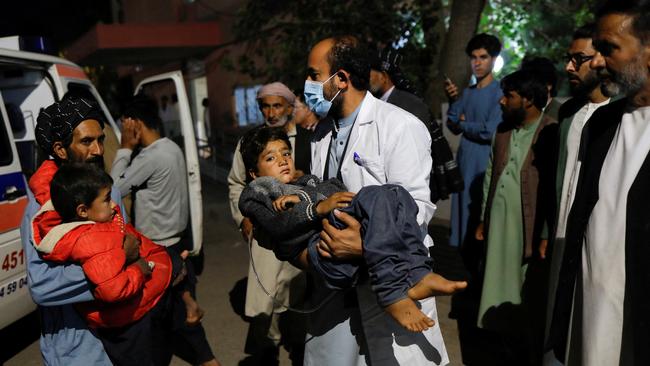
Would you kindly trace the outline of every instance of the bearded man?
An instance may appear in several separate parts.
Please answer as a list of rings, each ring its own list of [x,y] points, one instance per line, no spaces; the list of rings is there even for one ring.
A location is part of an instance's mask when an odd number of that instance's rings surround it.
[[[610,103],[610,98],[604,95],[600,88],[600,82],[596,71],[589,67],[590,62],[595,56],[597,52],[593,47],[592,38],[596,28],[595,24],[588,24],[579,28],[574,32],[570,46],[567,52],[565,70],[569,81],[572,98],[563,104],[559,112],[560,119],[556,177],[555,182],[555,225],[551,228],[549,237],[550,241],[549,247],[551,256],[549,279],[549,305],[547,313],[550,322],[550,311],[554,302],[562,255],[564,251],[567,220],[576,192],[580,163],[578,156],[583,128],[594,112],[600,107]],[[546,250],[542,249],[542,256],[546,257]]]
[[[45,160],[30,179],[29,187],[40,187],[41,194],[36,196],[28,189],[29,203],[25,211],[20,231],[23,248],[26,256],[30,292],[34,301],[38,306],[41,327],[40,348],[44,365],[112,365],[101,342],[88,327],[85,321],[74,308],[73,304],[94,300],[91,287],[80,265],[49,263],[39,256],[32,243],[32,230],[31,221],[42,205],[49,201],[49,190],[41,187],[49,185],[59,166],[70,163],[87,163],[103,167],[104,143],[104,117],[98,106],[83,98],[67,95],[59,102],[56,102],[41,111],[38,116],[35,130],[36,140],[43,153],[52,159]],[[118,189],[112,189],[111,198],[116,202],[122,202]],[[125,241],[125,252],[138,251],[138,245],[128,245]]]
[[[649,192],[650,178],[650,41],[649,1],[622,1],[618,0],[607,3],[597,16],[597,29],[592,41],[597,52],[589,66],[597,72],[601,82],[601,90],[606,97],[621,94],[625,97],[597,110],[586,125],[579,156],[581,165],[576,192],[567,223],[565,248],[561,267],[549,340],[557,357],[568,365],[650,365],[650,325],[650,286],[648,266],[650,247],[647,243],[650,236]]]
[[[541,241],[540,233],[545,224],[545,201],[536,199],[547,185],[546,180],[550,175],[552,154],[546,151],[554,145],[549,143],[556,132],[552,129],[557,122],[542,112],[547,102],[548,93],[546,85],[530,70],[520,70],[505,77],[501,82],[503,96],[500,101],[503,119],[495,135],[483,185],[483,198],[481,222],[475,232],[475,238],[480,241],[486,240],[487,249],[485,272],[478,317],[478,326],[500,338],[504,348],[502,364],[537,364],[541,361],[543,337],[543,309],[541,316],[533,307],[539,303],[534,295],[547,293],[542,283],[534,284],[528,280],[537,269],[536,250]]]

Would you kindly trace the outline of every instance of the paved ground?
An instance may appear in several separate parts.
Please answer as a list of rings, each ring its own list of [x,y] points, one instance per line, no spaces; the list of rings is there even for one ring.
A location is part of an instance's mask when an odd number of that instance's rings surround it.
[[[231,220],[227,203],[227,190],[224,184],[209,181],[203,181],[205,231],[204,244],[206,261],[205,270],[200,280],[198,291],[199,301],[206,311],[203,323],[214,351],[224,366],[237,365],[238,361],[244,358],[243,350],[247,327],[247,323],[237,313],[243,312],[243,298],[248,265],[248,253],[245,245]],[[37,340],[38,334],[38,321],[35,315],[0,332],[0,365],[4,360],[6,365],[28,366],[42,364]],[[445,317],[449,312],[449,298],[438,298],[439,319],[446,344],[453,365],[460,365],[460,354],[457,335],[456,322]],[[285,351],[281,355],[281,365],[286,366],[291,365]],[[440,222],[436,229],[437,236],[444,235],[444,222]],[[441,205],[440,216],[447,218],[443,214],[447,206],[447,202]],[[182,361],[175,359],[171,365],[185,365]]]

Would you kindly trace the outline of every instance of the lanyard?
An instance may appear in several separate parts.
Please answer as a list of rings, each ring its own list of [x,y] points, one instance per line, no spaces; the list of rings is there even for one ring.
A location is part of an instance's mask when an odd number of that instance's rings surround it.
[[[323,176],[323,180],[326,180],[330,178],[329,170],[330,154],[332,147],[338,133],[334,127],[331,132],[332,134],[329,145],[328,150]],[[352,134],[352,130],[355,123],[353,123],[351,127],[350,132],[347,137],[345,144],[344,149],[341,155],[340,160],[338,163],[336,175],[335,177],[342,181],[343,179],[341,173],[341,166],[344,159],[347,151],[350,138]],[[337,122],[333,121],[333,126]]]

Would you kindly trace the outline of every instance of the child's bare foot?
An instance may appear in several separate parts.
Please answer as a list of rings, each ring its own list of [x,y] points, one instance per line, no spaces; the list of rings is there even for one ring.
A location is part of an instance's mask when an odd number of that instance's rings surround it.
[[[204,311],[200,307],[196,301],[192,298],[189,291],[184,291],[182,297],[185,304],[186,310],[186,324],[189,326],[194,326],[199,324],[201,320],[204,315]]]
[[[440,295],[451,295],[465,289],[467,286],[467,282],[463,281],[450,281],[435,273],[430,273],[425,276],[414,286],[408,290],[408,297],[414,300],[421,300],[430,297]]]
[[[413,300],[409,298],[405,298],[386,307],[385,310],[401,325],[408,330],[414,332],[421,332],[430,328],[436,323],[424,314],[417,306]]]

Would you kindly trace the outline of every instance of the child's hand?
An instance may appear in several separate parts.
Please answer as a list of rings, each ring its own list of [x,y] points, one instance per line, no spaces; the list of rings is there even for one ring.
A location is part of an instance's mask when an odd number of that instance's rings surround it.
[[[283,195],[276,199],[273,203],[274,210],[277,212],[288,210],[292,205],[300,202],[300,198],[296,195]]]
[[[145,277],[149,277],[152,273],[152,267],[149,266],[148,262],[143,259],[144,258],[139,258],[134,264],[138,266],[141,270],[143,274]]]
[[[328,214],[333,210],[337,208],[343,208],[347,207],[353,198],[356,193],[348,192],[337,192],[326,199],[319,202],[316,207],[317,215],[324,216]]]
[[[126,263],[129,264],[134,262],[140,257],[139,253],[140,241],[133,235],[129,233],[126,233],[123,240],[123,249],[125,253],[126,257]]]

